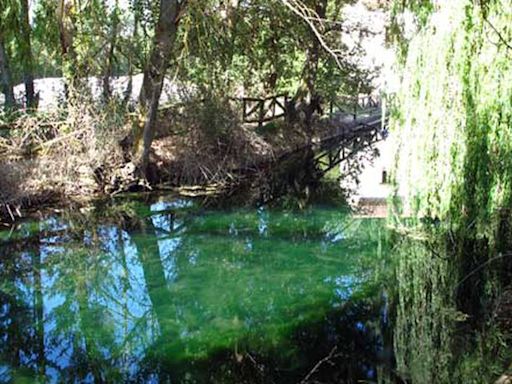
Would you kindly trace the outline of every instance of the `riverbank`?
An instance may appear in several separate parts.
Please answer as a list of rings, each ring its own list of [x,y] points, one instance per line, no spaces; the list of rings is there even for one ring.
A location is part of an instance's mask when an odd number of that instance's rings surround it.
[[[127,192],[169,190],[190,196],[223,194],[230,196],[244,192],[253,192],[247,203],[267,203],[290,193],[303,194],[306,199],[310,188],[315,188],[321,178],[341,162],[346,165],[339,179],[357,179],[361,170],[380,152],[374,145],[386,138],[380,100],[370,95],[353,98],[343,97],[325,114],[319,106],[313,111],[309,105],[299,103],[281,115],[261,118],[256,124],[248,123],[246,107],[248,99],[239,100],[213,95],[207,97],[197,94],[183,101],[158,110],[156,126],[158,127],[149,150],[148,163],[141,164],[141,146],[140,127],[143,122],[138,114],[129,111],[129,107],[121,102],[106,104],[88,103],[86,97],[81,104],[76,101],[63,110],[49,114],[20,112],[2,125],[4,134],[0,139],[0,154],[4,156],[0,164],[0,197],[3,203],[4,217],[14,220],[16,215],[21,216],[21,210],[65,199],[75,202]],[[346,112],[349,105],[352,112]]]
[[[262,127],[256,127],[241,123],[239,106],[231,100],[212,99],[208,101],[192,99],[160,110],[157,135],[153,142],[147,179],[137,173],[133,155],[138,139],[132,135],[133,126],[139,123],[137,116],[116,104],[101,106],[85,104],[55,113],[21,114],[3,123],[0,139],[0,213],[3,221],[12,221],[23,216],[24,211],[52,204],[63,205],[71,204],[80,205],[94,199],[116,195],[123,192],[169,190],[191,196],[199,195],[228,194],[239,187],[247,177],[257,178],[258,174],[267,171],[283,153],[306,146],[309,141],[302,124],[288,124],[283,120],[270,123]],[[315,134],[321,135],[330,129],[329,124],[318,121]]]

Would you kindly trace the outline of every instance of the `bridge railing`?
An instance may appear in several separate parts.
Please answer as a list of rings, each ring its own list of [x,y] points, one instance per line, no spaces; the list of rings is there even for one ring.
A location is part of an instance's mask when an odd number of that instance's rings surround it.
[[[290,99],[287,94],[280,94],[263,98],[258,98],[246,97],[234,99],[242,102],[242,114],[243,122],[252,124],[257,123],[259,127],[268,122],[281,118],[286,117],[289,111],[287,110]],[[324,100],[322,107],[328,106],[329,109],[323,113],[331,118],[337,115],[347,115],[352,116],[354,120],[361,115],[381,108],[381,99],[379,95],[370,94],[357,96],[343,95],[339,95],[328,100],[328,105]]]
[[[288,101],[288,94],[280,94],[278,95],[272,96],[265,98],[251,98],[247,97],[241,98],[242,103],[243,119],[243,123],[257,123],[260,127],[265,123],[286,116],[286,108]]]
[[[360,115],[379,108],[381,107],[381,100],[380,96],[369,94],[371,95],[361,95],[357,96],[343,95],[337,96],[329,100],[329,109],[328,113],[331,118],[340,113],[352,116],[354,120]]]

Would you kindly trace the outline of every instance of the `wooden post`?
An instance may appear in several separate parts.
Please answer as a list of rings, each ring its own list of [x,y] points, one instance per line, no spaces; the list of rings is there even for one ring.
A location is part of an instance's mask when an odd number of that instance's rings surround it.
[[[243,109],[243,122],[246,122],[246,99],[244,99],[246,98],[242,99]]]
[[[258,127],[261,128],[263,124],[264,116],[264,105],[265,101],[264,100],[260,100],[262,101],[259,101],[259,116]]]

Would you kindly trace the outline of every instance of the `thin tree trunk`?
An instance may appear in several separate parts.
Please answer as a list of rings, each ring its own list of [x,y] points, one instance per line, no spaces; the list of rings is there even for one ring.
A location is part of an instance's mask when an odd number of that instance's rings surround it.
[[[117,42],[118,28],[119,17],[118,14],[118,1],[116,1],[114,10],[111,18],[112,26],[109,45],[109,49],[106,66],[103,78],[103,96],[105,101],[109,101],[112,94],[112,90],[110,84],[111,79],[113,72],[113,68],[115,57],[114,55]]]
[[[305,111],[306,119],[305,124],[307,131],[308,141],[311,141],[313,133],[312,128],[313,121],[312,120],[315,109],[318,107],[319,99],[316,88],[317,75],[320,56],[320,42],[315,34],[311,30],[311,44],[308,49],[307,52],[305,65],[303,71],[303,77],[305,84],[306,91],[305,100]],[[327,4],[327,0],[319,0],[315,6],[315,13],[322,19],[326,18]]]
[[[129,55],[128,60],[128,83],[124,95],[123,104],[126,106],[131,100],[132,93],[133,89],[133,76],[134,68],[133,59],[132,55]],[[139,4],[139,0],[133,0],[134,16],[134,27],[132,36],[132,40],[134,47],[134,52],[139,48],[137,43],[137,38],[139,30],[140,16]]]
[[[20,46],[22,51],[23,71],[26,97],[26,105],[27,109],[37,108],[35,96],[33,68],[33,59],[31,43],[31,29],[29,21],[29,5],[28,0],[21,0],[21,42]]]
[[[316,35],[311,31],[311,44],[307,51],[307,57],[305,66],[304,71],[304,75],[309,97],[314,97],[316,93],[316,84],[319,60],[320,50],[320,43]],[[327,5],[327,0],[321,0],[316,3],[315,8],[315,12],[321,19],[325,19],[326,15]]]
[[[71,0],[59,0],[56,12],[58,21],[60,42],[62,58],[62,70],[65,82],[65,95],[68,102],[70,98],[70,89],[74,88],[78,79],[78,70],[73,42],[74,36],[74,22],[72,14],[73,5]]]
[[[280,54],[278,45],[279,37],[279,30],[274,17],[272,17],[270,21],[271,32],[268,43],[271,53],[271,62],[270,64],[271,68],[271,72],[267,82],[266,83],[266,92],[270,94],[275,93],[275,91],[278,79],[279,63],[278,64]]]
[[[156,124],[157,113],[165,75],[170,59],[176,36],[179,19],[180,8],[184,5],[185,1],[180,3],[176,0],[160,0],[160,12],[158,21],[155,27],[155,35],[152,50],[149,61],[144,71],[143,82],[139,99],[140,105],[145,117],[142,135],[142,149],[140,145],[136,149],[136,165],[140,172],[147,178],[147,170],[151,145],[153,140]],[[136,137],[136,143],[140,137],[140,132]]]
[[[0,65],[1,83],[2,91],[5,96],[5,108],[10,109],[15,106],[15,102],[14,93],[11,74],[8,57],[5,47],[4,42],[0,34]]]

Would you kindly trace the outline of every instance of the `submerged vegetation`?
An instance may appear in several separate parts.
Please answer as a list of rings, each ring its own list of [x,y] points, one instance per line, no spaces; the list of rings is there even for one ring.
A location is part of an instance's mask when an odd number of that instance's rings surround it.
[[[0,315],[0,332],[7,341],[0,346],[0,381],[28,379],[58,381],[90,380],[141,381],[151,380],[196,383],[250,383],[256,381],[294,383],[305,377],[316,362],[332,350],[336,368],[309,373],[310,377],[336,383],[338,376],[374,378],[379,361],[377,356],[385,340],[379,316],[383,303],[381,283],[390,275],[384,219],[355,219],[342,213],[335,207],[310,206],[306,211],[275,209],[204,210],[191,201],[179,199],[162,200],[147,204],[131,199],[97,207],[86,219],[74,212],[58,217],[52,215],[37,222],[21,224],[10,241],[2,245],[0,299],[5,308]],[[18,361],[18,353],[32,357],[27,361]],[[359,339],[351,343],[344,342],[354,336]]]

